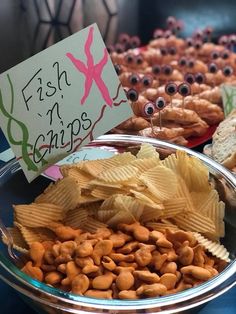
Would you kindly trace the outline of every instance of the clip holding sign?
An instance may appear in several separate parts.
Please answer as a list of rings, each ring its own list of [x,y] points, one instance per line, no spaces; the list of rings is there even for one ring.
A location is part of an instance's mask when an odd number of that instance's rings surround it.
[[[32,181],[50,165],[63,158],[132,116],[132,111],[109,56],[97,26],[93,24],[41,52],[0,75],[0,120],[2,129],[23,169],[28,181]]]

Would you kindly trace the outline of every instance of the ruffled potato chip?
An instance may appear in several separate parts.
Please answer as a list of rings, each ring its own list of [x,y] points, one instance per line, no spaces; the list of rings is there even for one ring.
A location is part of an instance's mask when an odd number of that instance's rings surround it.
[[[105,223],[115,215],[116,215],[117,211],[118,210],[112,209],[108,210],[110,209],[104,210],[101,209],[97,211],[97,213],[96,218],[100,221]]]
[[[102,200],[102,198],[96,197],[90,194],[82,194],[77,205],[80,206],[88,203],[97,202]]]
[[[87,218],[83,225],[83,230],[85,230],[85,231],[93,233],[97,231],[97,229],[102,228],[106,228],[107,226],[108,225],[95,219],[91,217],[87,217]]]
[[[154,158],[158,160],[159,158],[159,154],[156,150],[155,147],[150,144],[146,143],[144,144],[142,144],[138,153],[137,154],[137,158],[140,159]]]
[[[106,182],[113,183],[122,182],[135,178],[138,173],[138,169],[131,165],[121,165],[114,168],[105,170],[98,175],[98,179]]]
[[[111,169],[119,165],[119,161],[115,160],[111,158],[107,158],[109,159],[104,159],[92,160],[88,161],[82,165],[82,170],[89,174],[93,177],[95,178],[103,171],[107,169]]]
[[[13,248],[17,251],[21,253],[26,254],[28,253],[29,247],[25,240],[24,239],[20,231],[17,227],[11,227],[7,228],[7,229],[9,233],[12,238],[13,244]],[[2,236],[2,240],[4,244],[9,245],[8,239],[4,236]]]
[[[112,157],[111,158],[112,161],[118,162],[119,165],[122,165],[129,164],[137,158],[129,152],[123,152],[125,153],[118,154]]]
[[[170,169],[177,174],[178,174],[178,163],[177,158],[175,154],[172,154],[170,155],[163,160],[161,161],[162,165]]]
[[[200,234],[196,232],[193,232],[194,235],[199,244],[200,244],[213,255],[222,260],[225,260],[226,262],[230,262],[229,253],[225,247],[219,243],[217,242],[215,242],[205,238],[205,237]]]
[[[32,203],[28,205],[17,205],[13,206],[15,214],[15,221],[26,227],[47,227],[47,225],[51,222],[61,221],[64,219],[65,215],[65,210],[60,206],[54,204],[48,203]]]
[[[147,187],[151,193],[157,197],[159,199],[163,201],[172,198],[175,193],[176,193],[177,185],[177,179],[173,171],[163,166],[157,166],[144,172],[139,178]]]
[[[76,180],[80,187],[81,188],[87,188],[90,181],[94,178],[93,176],[78,168],[72,168],[68,170],[67,175],[72,178]]]
[[[209,172],[206,166],[204,166],[202,162],[196,158],[194,157],[189,157],[188,168],[188,178],[189,176],[188,182],[190,182],[189,186],[189,190],[192,191],[210,191],[211,187],[209,183]]]
[[[70,177],[66,177],[60,180],[59,180],[54,184],[49,185],[49,187],[45,189],[45,191],[35,199],[35,203],[49,203],[60,206],[66,211],[67,211],[76,207],[79,201],[80,196],[81,192],[80,187],[76,180]]]
[[[155,205],[156,204],[153,200],[153,199],[146,195],[146,190],[141,191],[137,191],[133,189],[131,189],[130,192],[135,198],[143,202],[151,205]],[[160,201],[157,203],[161,203]]]
[[[95,197],[100,199],[104,199],[104,200],[110,197],[111,195],[116,194],[124,193],[125,194],[129,192],[124,189],[115,188],[103,186],[97,186],[91,191],[91,195]]]
[[[114,209],[114,206],[115,200],[117,196],[117,194],[114,194],[110,196],[110,197],[103,201],[103,203],[101,205],[100,209],[103,210],[109,210]]]
[[[182,200],[184,198],[186,201],[186,210],[194,213],[195,209],[192,199],[191,195],[184,180],[181,176],[177,176],[177,182],[178,182],[177,186],[177,190],[175,196],[176,200],[177,199],[181,198]]]
[[[139,170],[139,173],[141,173],[160,164],[160,160],[158,158],[154,157],[150,158],[136,159],[130,164],[135,167]]]
[[[112,228],[112,227],[116,227],[118,224],[123,223],[129,224],[130,223],[136,222],[136,220],[132,214],[129,211],[125,210],[120,210],[112,217],[107,221],[107,225]]]
[[[145,204],[142,215],[141,214],[140,220],[141,222],[154,221],[158,220],[163,214],[163,209],[164,209],[163,205],[159,204]]]
[[[20,231],[24,239],[29,246],[34,242],[53,241],[55,241],[56,236],[55,235],[52,231],[46,228],[40,227],[36,228],[32,228],[24,226],[18,223],[15,223],[16,226]]]
[[[179,228],[188,231],[194,231],[209,235],[210,236],[214,237],[216,234],[216,229],[212,220],[208,217],[197,212],[190,212],[186,214],[180,214],[172,218],[172,219]]]
[[[87,219],[88,215],[88,211],[87,208],[80,207],[82,208],[76,208],[72,210],[68,211],[66,217],[63,222],[64,224],[71,227],[75,229],[78,229],[83,227],[83,225]]]

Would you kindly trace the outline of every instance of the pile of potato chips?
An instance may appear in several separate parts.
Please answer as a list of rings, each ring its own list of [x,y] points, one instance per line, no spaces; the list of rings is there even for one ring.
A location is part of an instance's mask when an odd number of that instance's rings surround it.
[[[180,229],[197,232],[214,241],[219,241],[220,237],[224,237],[224,203],[220,200],[217,192],[209,181],[209,174],[208,170],[201,161],[180,151],[170,155],[165,159],[161,160],[155,148],[148,144],[143,144],[135,157],[129,152],[122,153],[107,159],[84,161],[77,164],[60,166],[64,178],[52,184],[29,205],[14,205],[14,227],[10,229],[17,249],[26,252],[32,242],[37,241],[53,240],[56,236],[53,232],[53,223],[61,223],[75,228],[80,228],[93,233],[97,228],[108,226],[114,229],[118,223],[130,223],[137,221],[155,230],[163,231],[167,228],[174,229]]]

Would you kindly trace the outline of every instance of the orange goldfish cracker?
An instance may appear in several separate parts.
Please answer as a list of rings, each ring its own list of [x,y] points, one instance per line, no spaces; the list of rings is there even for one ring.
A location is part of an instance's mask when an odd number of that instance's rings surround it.
[[[218,268],[222,267],[217,258],[209,255],[201,245],[197,245],[195,240],[190,232],[180,231],[151,231],[147,228],[142,229],[148,237],[143,237],[144,242],[136,241],[133,227],[141,228],[141,224],[135,223],[129,225],[120,223],[119,227],[124,231],[102,228],[93,233],[80,231],[76,241],[70,240],[56,240],[45,249],[43,244],[36,242],[32,244],[32,251],[29,257],[32,261],[28,262],[22,270],[36,279],[43,280],[48,284],[70,292],[92,297],[130,299],[136,299],[144,297],[152,297],[175,293],[199,284],[218,274]],[[161,240],[164,245],[160,247]],[[39,252],[35,251],[38,247]],[[33,263],[39,266],[35,267]]]
[[[43,273],[42,271],[39,267],[33,266],[31,261],[28,261],[25,265],[21,270],[26,274],[31,277],[39,281],[43,281],[44,275],[43,277]]]

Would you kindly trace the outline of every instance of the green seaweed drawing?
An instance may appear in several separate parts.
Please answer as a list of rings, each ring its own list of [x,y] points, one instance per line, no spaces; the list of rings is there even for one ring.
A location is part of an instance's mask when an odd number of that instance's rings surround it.
[[[29,136],[29,132],[26,126],[23,122],[18,120],[14,117],[13,118],[14,100],[14,92],[13,85],[10,78],[9,74],[7,74],[7,78],[10,86],[11,98],[10,112],[9,113],[5,107],[4,107],[1,89],[0,90],[0,110],[5,117],[8,118],[7,127],[7,134],[9,142],[14,145],[21,146],[22,158],[26,164],[29,171],[30,170],[36,172],[39,170],[35,163],[33,162],[29,156],[29,154],[28,149],[32,150],[33,149],[33,145],[29,143],[28,144]],[[21,129],[22,133],[22,140],[15,140],[12,134],[13,123],[15,123]],[[42,155],[38,149],[36,149],[35,151],[37,158],[41,158]],[[48,163],[45,159],[42,159],[41,162],[42,166],[43,166]]]

